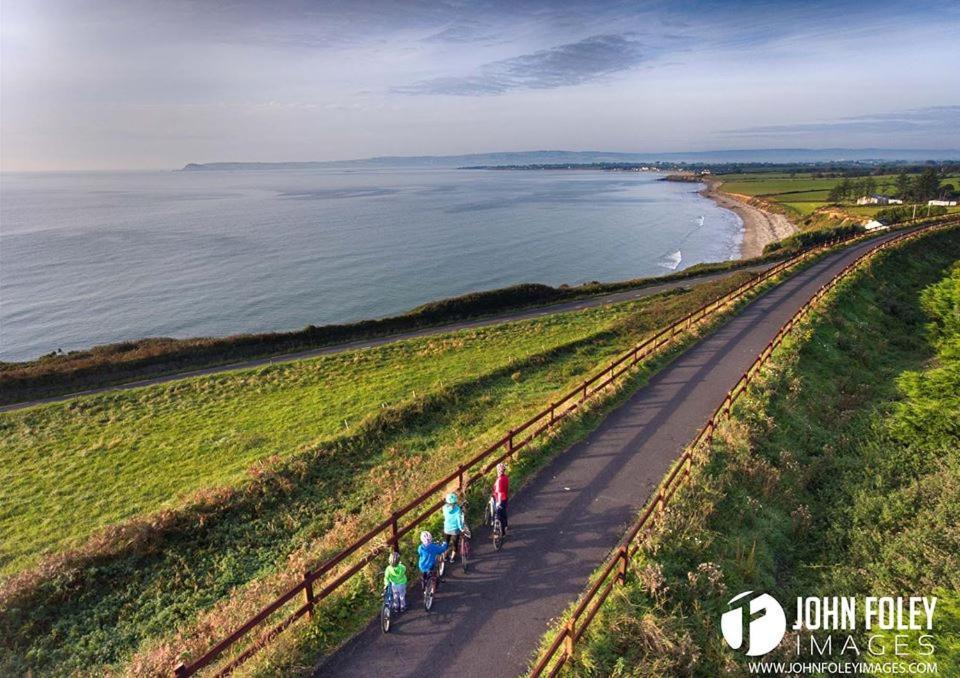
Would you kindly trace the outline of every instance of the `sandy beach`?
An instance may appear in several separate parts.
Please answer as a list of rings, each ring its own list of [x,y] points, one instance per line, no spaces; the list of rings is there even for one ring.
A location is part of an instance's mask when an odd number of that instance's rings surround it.
[[[741,256],[746,259],[761,255],[764,247],[768,244],[786,237],[797,231],[795,225],[784,215],[764,210],[748,202],[748,197],[722,192],[719,188],[722,182],[718,180],[707,180],[707,187],[700,194],[713,200],[720,206],[739,215],[744,225],[744,237],[741,247]]]

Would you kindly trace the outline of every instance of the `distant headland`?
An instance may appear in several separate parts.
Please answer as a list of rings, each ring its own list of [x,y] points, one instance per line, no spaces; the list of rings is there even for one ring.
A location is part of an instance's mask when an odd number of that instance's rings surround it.
[[[960,149],[895,149],[873,148],[856,149],[842,148],[809,149],[797,148],[781,148],[651,153],[647,152],[623,152],[548,150],[482,153],[454,155],[382,156],[350,160],[277,162],[228,162],[188,163],[180,171],[233,171],[334,169],[346,167],[415,168],[444,168],[509,166],[516,167],[583,165],[614,165],[637,164],[652,166],[716,163],[772,163],[857,162],[870,163],[900,161],[952,160],[960,159]]]

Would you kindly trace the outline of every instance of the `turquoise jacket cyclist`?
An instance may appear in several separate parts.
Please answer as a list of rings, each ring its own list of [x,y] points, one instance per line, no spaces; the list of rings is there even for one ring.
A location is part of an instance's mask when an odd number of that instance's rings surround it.
[[[452,535],[457,535],[465,529],[465,521],[463,509],[458,503],[458,497],[456,493],[451,493],[446,497],[446,502],[443,507],[443,515],[444,521],[443,530],[445,534]]]
[[[465,534],[469,535],[465,522],[464,509],[458,504],[459,498],[456,492],[452,492],[447,495],[443,510],[443,528],[445,543],[451,549],[448,558],[452,562],[461,546],[461,535]]]

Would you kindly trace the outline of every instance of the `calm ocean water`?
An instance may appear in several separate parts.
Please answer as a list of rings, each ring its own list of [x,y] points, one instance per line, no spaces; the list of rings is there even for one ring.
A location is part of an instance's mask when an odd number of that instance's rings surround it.
[[[698,195],[696,185],[656,181],[657,175],[579,171],[349,170],[310,171],[5,174],[0,177],[0,360],[25,360],[58,349],[68,350],[147,336],[183,337],[285,329],[368,318],[401,312],[426,301],[520,282],[575,283],[663,274],[701,262],[736,257],[742,229],[739,218]]]

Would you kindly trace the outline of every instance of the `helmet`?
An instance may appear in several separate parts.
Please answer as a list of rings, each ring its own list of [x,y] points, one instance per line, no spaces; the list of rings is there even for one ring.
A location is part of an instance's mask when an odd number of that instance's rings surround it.
[[[501,462],[502,463],[498,463],[496,467],[496,471],[498,475],[504,475],[505,473],[505,464]]]
[[[396,552],[391,553],[389,561],[391,566],[395,566],[399,563],[400,559],[400,553]]]
[[[421,543],[425,546],[430,545],[433,541],[431,533],[427,531],[423,531],[420,535],[420,539]]]
[[[455,505],[458,501],[458,496],[456,492],[450,492],[446,497],[446,503]]]

